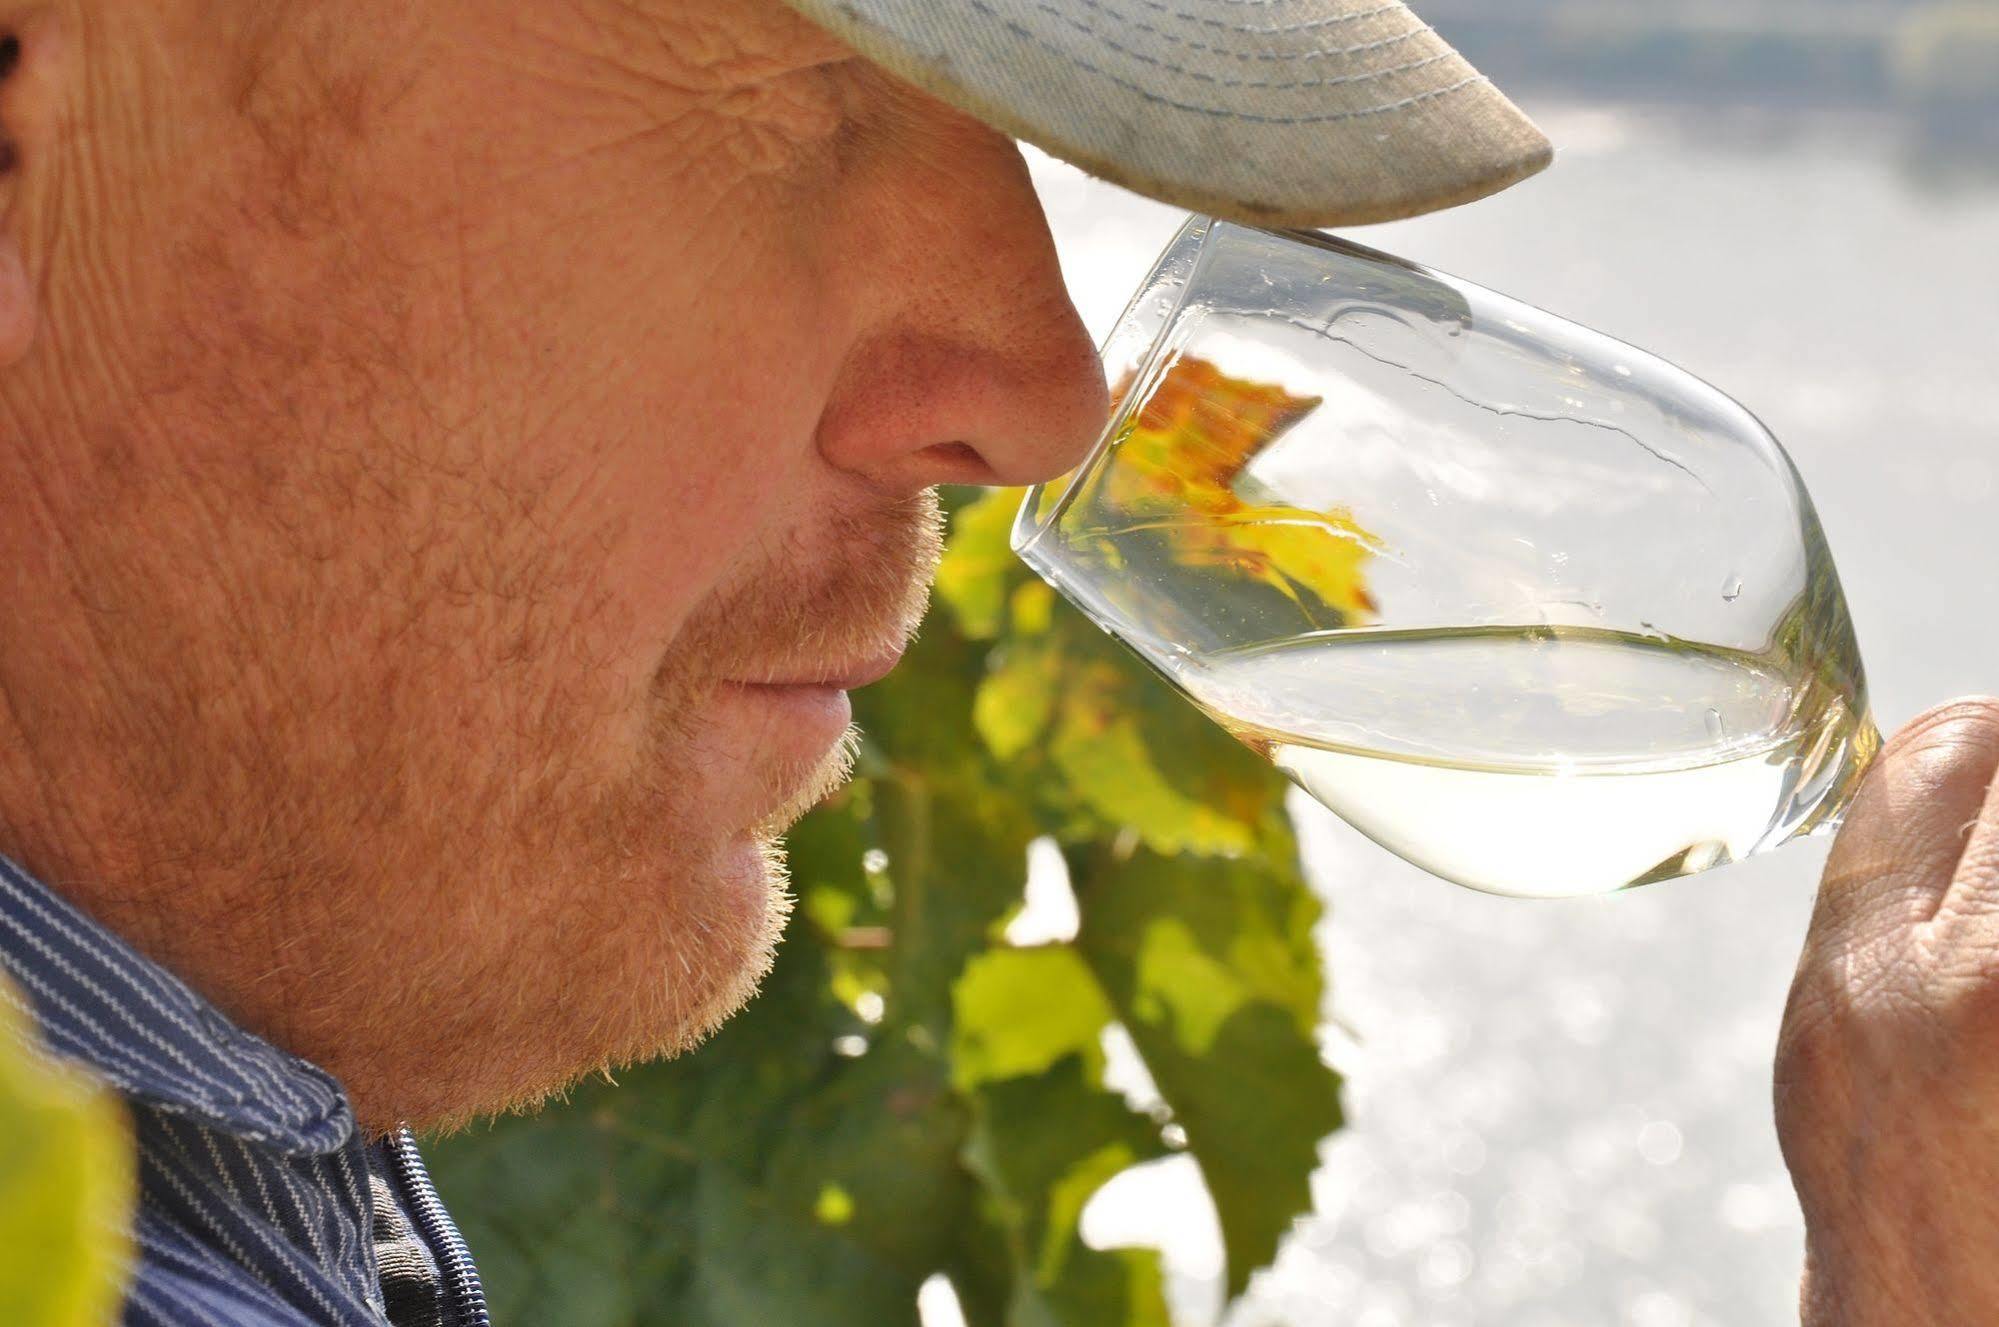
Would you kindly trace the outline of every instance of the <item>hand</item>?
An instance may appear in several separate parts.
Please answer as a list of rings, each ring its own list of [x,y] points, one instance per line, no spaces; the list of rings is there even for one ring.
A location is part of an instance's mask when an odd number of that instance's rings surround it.
[[[1999,787],[1999,699],[1955,701],[1923,715],[1887,745],[1852,804],[1827,866],[1780,1034],[1774,1075],[1779,1140],[1804,1210],[1808,1233],[1801,1313],[1805,1324],[1999,1324]]]

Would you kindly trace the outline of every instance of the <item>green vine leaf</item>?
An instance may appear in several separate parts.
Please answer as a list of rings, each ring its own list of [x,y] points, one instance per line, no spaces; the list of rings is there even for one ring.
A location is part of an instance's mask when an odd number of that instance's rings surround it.
[[[129,1227],[135,1196],[133,1149],[124,1113],[116,1098],[77,1071],[46,1057],[37,1047],[27,1019],[15,1005],[12,991],[0,991],[0,1322],[55,1327],[94,1327],[117,1317],[130,1257]]]
[[[1314,1033],[1324,987],[1311,934],[1320,907],[1294,875],[1258,863],[1163,857],[1141,850],[1125,861],[1099,850],[1070,852],[1069,865],[1085,919],[1078,946],[1101,981],[1201,1168],[1220,1217],[1228,1263],[1228,1291],[1240,1294],[1253,1270],[1269,1262],[1295,1217],[1310,1207],[1309,1177],[1317,1162],[1318,1144],[1342,1124],[1338,1076],[1321,1060]]]
[[[1110,1006],[1087,964],[1076,950],[1062,944],[1019,949],[998,949],[972,959],[954,988],[956,1034],[952,1057],[953,1084],[963,1092],[1009,1078],[1043,1073],[1060,1060],[1076,1056],[1093,1082],[1102,1075],[1101,1037],[1112,1016]]]
[[[1160,1287],[1157,1255],[1148,1250],[1093,1250],[1082,1241],[1079,1228],[1083,1205],[1108,1181],[1134,1164],[1163,1154],[1156,1125],[1131,1111],[1120,1098],[1101,1090],[1082,1056],[1069,1056],[1043,1073],[986,1084],[974,1096],[974,1126],[965,1148],[966,1163],[984,1184],[989,1211],[1003,1234],[1013,1265],[1013,1291],[1006,1320],[1008,1327],[1167,1327],[1169,1320]]]
[[[1009,548],[1010,533],[1023,493],[1019,489],[996,489],[966,504],[955,514],[951,541],[936,577],[936,595],[954,616],[958,629],[971,640],[991,640],[999,633],[1004,621],[1008,591],[1019,575],[1019,564]]]

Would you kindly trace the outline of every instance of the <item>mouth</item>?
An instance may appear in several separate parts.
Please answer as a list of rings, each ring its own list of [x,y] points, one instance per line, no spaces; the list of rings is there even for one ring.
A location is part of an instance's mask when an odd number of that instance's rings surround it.
[[[829,666],[818,664],[779,667],[752,679],[730,679],[721,689],[722,703],[739,715],[740,731],[750,735],[749,746],[761,756],[761,765],[774,772],[774,783],[786,786],[813,782],[850,730],[853,712],[848,692],[880,680],[890,672],[902,654],[901,646],[844,660]]]
[[[809,765],[839,741],[852,721],[851,704],[845,688],[829,684],[809,682],[805,683],[732,683],[725,686],[725,694],[732,693],[759,716],[762,738],[759,744],[783,765]]]
[[[765,677],[732,679],[732,685],[753,691],[850,692],[882,680],[900,662],[905,646],[899,645],[829,667],[818,665],[785,665],[774,668]]]

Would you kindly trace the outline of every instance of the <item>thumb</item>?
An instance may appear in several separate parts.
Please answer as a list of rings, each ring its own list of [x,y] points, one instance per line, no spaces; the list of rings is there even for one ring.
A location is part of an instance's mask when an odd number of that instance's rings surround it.
[[[1903,729],[1882,750],[1849,809],[1826,867],[1807,941],[1808,952],[1838,952],[1891,936],[1932,919],[1943,901],[1999,766],[1999,699],[1985,697],[1956,700],[1930,710]]]

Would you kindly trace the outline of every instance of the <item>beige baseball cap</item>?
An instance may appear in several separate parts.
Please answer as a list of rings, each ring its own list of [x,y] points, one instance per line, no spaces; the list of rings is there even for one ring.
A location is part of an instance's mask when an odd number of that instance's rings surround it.
[[[1382,221],[1446,207],[1495,192],[1542,169],[1553,156],[1549,141],[1507,98],[1397,0],[790,0],[796,9],[883,66],[1003,131],[1135,191],[1198,211],[1261,224],[1314,226]]]

